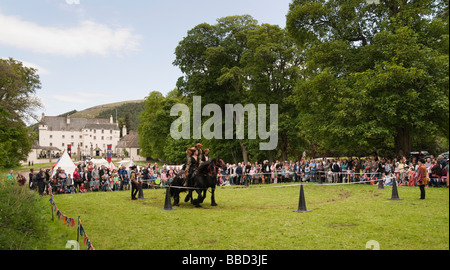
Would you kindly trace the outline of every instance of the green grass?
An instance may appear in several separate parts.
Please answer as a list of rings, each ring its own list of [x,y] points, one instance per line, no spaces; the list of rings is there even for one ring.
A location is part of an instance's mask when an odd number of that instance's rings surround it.
[[[219,188],[216,192],[217,207],[210,206],[209,192],[202,208],[198,209],[184,202],[174,211],[161,211],[164,205],[165,190],[144,190],[145,200],[130,201],[130,191],[99,193],[93,193],[55,196],[56,204],[66,216],[75,217],[81,216],[85,230],[96,249],[105,250],[266,250],[363,250],[370,239],[378,241],[382,250],[449,250],[449,192],[447,188],[426,188],[427,200],[419,200],[419,188],[399,187],[400,201],[391,201],[391,187],[379,191],[375,185],[319,186],[315,184],[308,184],[304,187],[307,208],[313,212],[305,213],[292,212],[298,208],[299,186],[291,187],[268,188],[276,185],[253,186],[249,188]],[[77,228],[68,228],[74,232],[62,232],[55,229],[55,244],[49,248],[64,249],[65,240],[75,240]],[[61,221],[54,221],[60,226],[66,228]],[[48,213],[51,218],[50,206]]]

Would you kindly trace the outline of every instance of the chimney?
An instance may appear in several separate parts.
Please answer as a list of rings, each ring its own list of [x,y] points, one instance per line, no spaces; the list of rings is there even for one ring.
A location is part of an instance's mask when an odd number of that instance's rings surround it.
[[[110,119],[110,124],[111,124],[115,123],[113,121],[113,116],[111,114]]]
[[[67,115],[66,119],[67,117],[67,125],[71,124],[70,123],[70,115]]]
[[[127,134],[127,129],[126,125],[123,125],[122,130],[122,137],[126,136]]]

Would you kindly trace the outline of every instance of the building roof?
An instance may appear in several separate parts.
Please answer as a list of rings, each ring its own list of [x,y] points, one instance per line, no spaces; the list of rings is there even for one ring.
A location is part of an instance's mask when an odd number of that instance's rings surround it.
[[[117,148],[140,148],[139,145],[139,138],[138,134],[134,131],[130,131],[130,134],[123,136],[117,145]]]
[[[40,146],[38,141],[34,141],[32,147],[32,149],[34,149],[46,151],[62,151],[58,148],[53,146]]]
[[[112,124],[109,119],[100,119],[76,118],[72,118],[71,119],[69,115],[70,123],[67,125],[68,117],[43,116],[41,123],[48,126],[48,131],[81,131],[84,129],[96,129],[115,130],[119,130],[118,125],[116,124]]]

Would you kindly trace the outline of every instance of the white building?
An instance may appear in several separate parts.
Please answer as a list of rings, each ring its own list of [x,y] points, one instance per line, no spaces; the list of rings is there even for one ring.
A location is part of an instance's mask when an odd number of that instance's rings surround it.
[[[116,146],[120,139],[120,133],[118,123],[114,123],[112,115],[109,119],[96,119],[63,117],[46,116],[42,113],[42,119],[39,128],[39,146],[44,147],[55,147],[63,150],[67,149],[67,145],[71,144],[72,157],[89,156],[101,156],[105,154],[107,150],[107,145],[112,144],[112,153],[115,153]]]
[[[127,157],[131,158],[132,161],[146,161],[146,158],[141,156],[140,153],[139,141],[139,137],[136,131],[130,131],[129,134],[122,137],[117,146],[117,153],[118,157],[126,158]],[[127,134],[126,128],[124,125],[122,134]]]

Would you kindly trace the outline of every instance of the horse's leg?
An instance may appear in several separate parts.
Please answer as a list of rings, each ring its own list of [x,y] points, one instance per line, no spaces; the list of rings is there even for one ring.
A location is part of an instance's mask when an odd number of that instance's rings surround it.
[[[192,204],[192,190],[190,190],[189,189],[188,194],[185,199],[185,202],[188,202],[190,199]]]
[[[199,196],[195,199],[191,199],[191,203],[196,207],[198,208],[203,207],[199,204],[202,202],[201,196],[201,192],[200,190],[196,190]]]
[[[206,189],[202,189],[204,190],[198,191],[199,197],[199,202],[202,203],[203,203],[203,202],[206,197],[207,190]]]
[[[211,206],[218,206],[218,205],[215,200],[215,187],[212,187],[211,190]]]
[[[172,205],[176,206],[179,206],[179,189],[178,189],[174,191],[174,204]]]

